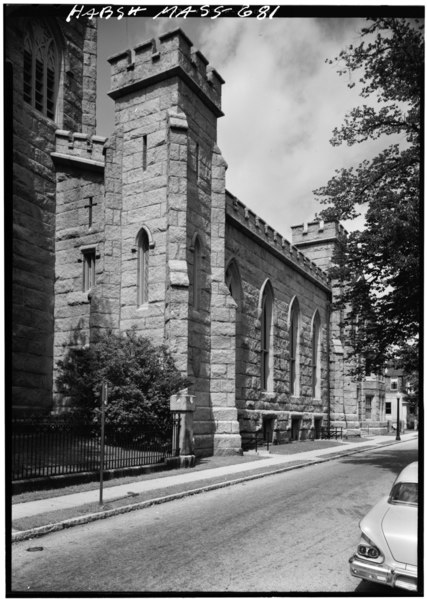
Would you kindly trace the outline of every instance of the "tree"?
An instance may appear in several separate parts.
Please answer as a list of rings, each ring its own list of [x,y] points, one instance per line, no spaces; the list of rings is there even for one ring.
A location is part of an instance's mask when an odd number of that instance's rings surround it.
[[[121,334],[110,332],[100,336],[99,340],[92,345],[79,348],[71,348],[64,359],[58,362],[59,373],[57,380],[58,391],[71,399],[79,415],[87,420],[94,422],[99,421],[101,385],[104,380],[108,383],[108,404],[105,411],[105,421],[107,425],[113,425],[115,432],[126,431],[148,425],[159,430],[168,425],[170,418],[169,397],[188,385],[189,381],[183,378],[175,366],[172,358],[164,346],[155,347],[148,339],[138,336],[136,330],[132,329]]]
[[[346,72],[358,73],[362,99],[370,98],[371,102],[354,108],[345,118],[343,125],[333,131],[331,145],[354,144],[386,137],[393,134],[401,136],[372,159],[366,159],[357,166],[339,170],[327,184],[314,192],[327,207],[321,214],[325,220],[347,220],[365,214],[364,229],[350,233],[337,254],[332,276],[343,282],[343,293],[338,302],[341,307],[347,306],[345,322],[347,332],[351,334],[354,354],[370,355],[370,368],[378,371],[388,358],[398,359],[400,366],[409,372],[417,368],[420,312],[420,257],[421,241],[420,226],[421,94],[423,87],[424,57],[423,24],[417,20],[397,18],[368,19],[368,24],[361,32],[362,42],[356,47],[351,46],[331,62],[344,63]]]

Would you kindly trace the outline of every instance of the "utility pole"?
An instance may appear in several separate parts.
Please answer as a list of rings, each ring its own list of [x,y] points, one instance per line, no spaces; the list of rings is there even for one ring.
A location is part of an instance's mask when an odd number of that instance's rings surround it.
[[[397,401],[397,418],[396,437],[396,441],[400,441],[401,440],[400,433],[400,394],[398,393],[396,397]]]

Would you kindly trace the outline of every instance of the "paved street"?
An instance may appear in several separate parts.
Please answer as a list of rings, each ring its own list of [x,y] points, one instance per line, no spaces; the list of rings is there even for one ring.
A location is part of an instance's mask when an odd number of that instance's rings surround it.
[[[417,441],[407,441],[393,446],[209,492],[52,534],[42,538],[14,544],[12,551],[12,591],[23,592],[155,592],[260,592],[349,592],[378,593],[378,587],[361,582],[349,575],[348,560],[359,539],[358,521],[380,497],[388,492],[395,477],[402,467],[417,458]],[[42,551],[26,551],[41,547]]]

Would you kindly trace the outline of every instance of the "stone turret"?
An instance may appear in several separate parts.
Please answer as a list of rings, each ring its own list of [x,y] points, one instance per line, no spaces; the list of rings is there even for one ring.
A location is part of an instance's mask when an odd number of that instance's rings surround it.
[[[322,270],[326,271],[331,267],[333,255],[339,241],[348,234],[339,222],[325,222],[322,220],[316,220],[302,225],[292,226],[292,239],[293,245],[299,249],[309,258],[319,266]]]
[[[192,49],[193,44],[180,28],[161,35],[158,39],[152,39],[109,58],[111,66],[111,82],[112,88],[109,95],[114,99],[145,89],[162,81],[177,77],[183,81],[210,109],[217,117],[222,116],[221,107],[221,87],[224,82],[218,73],[212,68],[207,68],[209,63],[200,51]]]

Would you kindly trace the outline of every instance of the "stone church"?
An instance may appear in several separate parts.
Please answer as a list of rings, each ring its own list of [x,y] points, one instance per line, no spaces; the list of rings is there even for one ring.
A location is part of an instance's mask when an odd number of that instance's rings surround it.
[[[6,135],[11,147],[5,163],[13,174],[5,199],[14,203],[5,214],[13,225],[13,268],[11,272],[11,397],[13,413],[62,411],[68,402],[55,392],[55,365],[70,347],[91,343],[102,330],[124,331],[132,327],[158,344],[167,344],[181,373],[193,381],[189,391],[195,398],[194,428],[196,452],[201,455],[239,451],[245,431],[261,430],[268,439],[316,437],[327,424],[351,430],[367,427],[379,432],[385,424],[384,383],[375,377],[356,382],[351,376],[340,326],[341,314],[331,310],[337,288],[327,275],[335,245],[345,232],[341,225],[317,220],[292,227],[291,243],[226,189],[227,166],[217,142],[217,119],[223,116],[221,104],[222,77],[179,28],[108,58],[112,69],[109,95],[115,102],[114,133],[107,139],[96,134],[97,21],[80,19],[67,23],[63,17],[30,18],[13,9],[6,19],[5,72]]]

